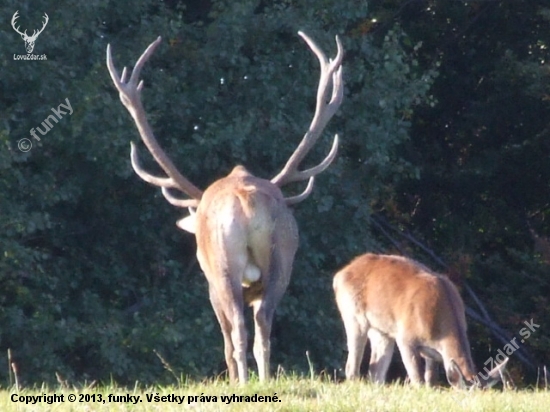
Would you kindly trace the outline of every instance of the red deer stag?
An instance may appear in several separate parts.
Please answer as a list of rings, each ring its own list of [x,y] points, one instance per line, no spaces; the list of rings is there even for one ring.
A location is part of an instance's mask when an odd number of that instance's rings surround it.
[[[191,214],[176,223],[181,228],[195,234],[197,243],[197,258],[209,284],[209,296],[224,338],[225,357],[231,381],[246,382],[248,373],[246,355],[247,336],[243,311],[245,302],[253,307],[255,330],[253,351],[257,364],[260,381],[269,379],[270,336],[274,312],[289,283],[294,257],[298,244],[298,232],[296,222],[288,206],[302,201],[308,197],[313,188],[314,176],[326,169],[336,156],[339,138],[336,134],[330,153],[317,166],[302,171],[298,170],[300,163],[315,144],[328,122],[340,106],[343,96],[342,68],[343,49],[340,40],[336,36],[337,56],[329,60],[318,46],[304,33],[298,32],[320,61],[321,71],[314,116],[308,130],[280,173],[270,180],[255,177],[242,166],[236,166],[229,175],[214,182],[203,192],[180,174],[170,159],[159,146],[148,123],[140,97],[143,84],[139,79],[141,69],[161,41],[160,37],[148,47],[138,60],[129,79],[125,68],[120,77],[114,66],[109,45],[107,49],[107,65],[122,102],[133,118],[143,141],[152,155],[168,177],[153,176],[142,169],[135,146],[131,143],[131,163],[136,173],[147,182],[160,187],[165,198],[175,206],[189,208]],[[280,189],[285,183],[309,180],[306,189],[299,195],[285,198]],[[168,192],[173,188],[188,196],[180,200]]]
[[[420,371],[420,356],[425,359],[424,382],[429,385],[433,384],[436,367],[435,361],[443,362],[447,379],[453,387],[464,388],[468,386],[490,387],[498,381],[508,359],[495,367],[485,375],[481,372],[477,377],[471,356],[468,339],[464,305],[457,289],[447,277],[434,273],[424,266],[410,259],[389,255],[364,254],[356,258],[335,275],[333,284],[337,305],[341,314],[347,335],[348,357],[345,370],[347,379],[357,378],[367,339],[371,345],[371,356],[369,366],[369,378],[376,383],[384,383],[396,342],[409,378],[414,385],[422,382]]]

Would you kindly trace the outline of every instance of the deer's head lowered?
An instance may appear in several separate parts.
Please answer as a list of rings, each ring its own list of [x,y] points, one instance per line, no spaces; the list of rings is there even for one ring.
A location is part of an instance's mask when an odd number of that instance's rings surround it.
[[[346,330],[348,349],[348,358],[345,369],[347,379],[357,378],[367,339],[371,342],[371,356],[369,366],[369,378],[378,383],[384,383],[396,343],[412,384],[419,384],[423,381],[429,385],[433,384],[436,371],[436,361],[443,362],[447,379],[452,386],[457,388],[476,387],[489,387],[501,380],[508,358],[490,370],[476,374],[468,340],[464,305],[456,286],[446,277],[432,272],[424,266],[410,259],[389,255],[364,254],[356,258],[335,275],[333,285],[337,303]],[[423,377],[421,373],[421,358],[426,359]]]
[[[294,257],[298,244],[298,231],[294,217],[287,206],[303,201],[312,191],[315,176],[327,168],[336,156],[339,136],[336,136],[329,154],[317,166],[302,171],[298,170],[300,163],[315,144],[327,123],[340,106],[343,96],[342,68],[343,49],[336,36],[338,52],[334,60],[329,60],[318,46],[304,33],[298,32],[319,59],[321,71],[314,117],[302,140],[279,174],[269,180],[255,177],[242,166],[236,166],[229,175],[214,182],[203,192],[181,174],[158,144],[148,123],[140,97],[143,83],[139,78],[142,67],[160,43],[160,37],[149,46],[137,61],[129,78],[125,67],[120,77],[114,66],[109,45],[107,49],[107,67],[122,102],[133,118],[143,141],[151,154],[166,173],[166,177],[153,176],[144,170],[140,164],[135,144],[131,143],[131,162],[134,170],[145,181],[162,188],[163,195],[172,205],[189,208],[192,213],[177,222],[179,227],[195,234],[197,243],[197,259],[208,281],[210,299],[224,337],[226,363],[231,381],[245,382],[247,378],[246,345],[247,341],[243,311],[246,303],[253,307],[255,327],[254,352],[261,381],[269,378],[270,336],[274,312],[289,283]],[[306,189],[297,196],[285,197],[280,189],[285,183],[309,180]],[[183,199],[172,196],[170,189],[178,190],[188,197]]]
[[[17,33],[21,35],[22,39],[24,40],[26,49],[29,54],[33,51],[36,40],[41,33],[45,28],[49,20],[48,14],[44,13],[44,20],[42,28],[38,30],[34,30],[31,36],[26,35],[26,29],[24,32],[20,32],[19,27],[16,27],[16,21],[18,18],[18,10],[13,15],[11,23],[13,28]]]

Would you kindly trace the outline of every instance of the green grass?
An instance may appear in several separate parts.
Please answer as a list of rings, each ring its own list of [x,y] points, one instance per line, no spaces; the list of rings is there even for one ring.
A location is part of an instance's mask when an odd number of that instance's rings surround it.
[[[242,386],[231,385],[223,381],[212,381],[205,383],[192,383],[179,386],[157,388],[136,386],[132,389],[108,386],[91,389],[76,389],[48,388],[24,389],[18,392],[13,389],[0,389],[0,412],[29,411],[35,412],[50,411],[62,412],[77,411],[87,412],[96,411],[249,411],[366,411],[372,412],[385,411],[397,412],[401,411],[412,412],[419,411],[473,411],[502,412],[506,411],[547,412],[550,407],[550,390],[486,391],[459,391],[447,388],[432,389],[428,388],[416,388],[394,384],[382,386],[375,385],[365,382],[353,382],[335,383],[320,379],[311,379],[292,377],[283,377],[265,384],[254,381]],[[11,397],[50,395],[55,394],[64,396],[64,403],[48,404],[44,401],[28,405],[12,401]],[[230,396],[234,394],[240,396],[266,395],[278,397],[277,402],[233,402],[229,404],[222,402],[221,396]],[[185,396],[183,403],[147,401],[146,395],[173,396]],[[133,404],[125,402],[108,402],[109,395],[129,395],[140,395],[140,402]],[[217,401],[201,402],[200,395],[217,396]],[[76,395],[76,402],[71,403],[67,399],[69,395]],[[188,396],[197,396],[197,400],[189,404]],[[100,396],[105,402],[97,402]],[[94,394],[96,402],[91,401]]]

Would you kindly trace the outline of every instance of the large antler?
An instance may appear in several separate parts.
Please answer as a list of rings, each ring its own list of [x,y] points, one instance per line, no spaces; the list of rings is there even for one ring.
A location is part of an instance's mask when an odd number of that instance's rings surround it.
[[[154,42],[150,44],[138,60],[135,65],[129,80],[127,80],[127,71],[125,66],[122,72],[122,76],[119,76],[112,60],[110,45],[107,46],[107,64],[110,75],[119,93],[121,101],[133,118],[143,141],[152,155],[168,177],[160,177],[154,176],[143,170],[139,161],[137,150],[133,142],[131,144],[131,162],[134,170],[144,181],[163,188],[162,193],[171,204],[181,207],[197,207],[203,193],[177,170],[173,163],[159,145],[146,118],[146,114],[141,101],[140,95],[143,85],[143,80],[139,81],[140,72],[145,63],[150,57],[161,41],[160,35]],[[191,199],[177,199],[171,196],[168,191],[171,187],[188,195]]]
[[[286,183],[310,179],[308,187],[313,185],[314,176],[327,168],[335,158],[338,146],[338,135],[335,136],[331,150],[324,160],[316,166],[303,171],[298,171],[298,166],[319,138],[325,126],[338,109],[342,101],[343,95],[342,66],[343,50],[339,37],[336,35],[337,54],[334,60],[329,60],[315,42],[301,31],[297,33],[303,38],[319,60],[321,72],[317,95],[315,114],[308,130],[280,173],[270,181],[280,187]],[[305,199],[311,190],[305,190],[298,201]],[[327,103],[327,93],[332,84],[332,95]]]

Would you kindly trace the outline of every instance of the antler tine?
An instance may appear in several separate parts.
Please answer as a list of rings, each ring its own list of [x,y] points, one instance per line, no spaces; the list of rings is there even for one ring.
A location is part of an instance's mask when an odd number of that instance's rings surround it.
[[[136,174],[145,181],[156,186],[160,186],[164,197],[165,197],[168,202],[175,206],[184,208],[189,207],[198,207],[199,201],[196,199],[179,199],[174,197],[169,193],[168,188],[173,187],[173,182],[171,178],[154,176],[144,171],[141,165],[137,148],[134,142],[131,142],[131,164]]]
[[[200,202],[196,199],[180,199],[175,197],[171,195],[167,187],[162,187],[161,190],[163,195],[168,202],[173,205],[178,207],[187,208],[194,208],[198,207],[199,203]]]
[[[161,41],[160,35],[154,42],[150,44],[137,61],[128,80],[128,72],[125,66],[120,77],[113,63],[110,44],[107,46],[106,57],[108,70],[112,80],[119,93],[121,101],[133,118],[142,139],[152,156],[169,177],[162,178],[151,175],[142,169],[135,146],[131,143],[131,160],[134,170],[143,180],[154,185],[166,188],[174,188],[179,190],[191,197],[190,203],[196,204],[193,199],[198,201],[202,196],[203,192],[194,185],[177,170],[173,163],[159,145],[147,120],[145,111],[140,97],[140,93],[143,87],[143,81],[139,79],[142,68]]]
[[[303,171],[295,171],[291,178],[288,179],[287,182],[297,181],[301,181],[312,177],[322,172],[327,169],[335,158],[338,151],[339,137],[337,133],[334,138],[332,147],[327,156],[317,165],[313,167]]]
[[[289,197],[285,197],[285,202],[287,205],[291,205],[296,204],[302,201],[308,197],[311,193],[313,189],[315,177],[311,176],[309,179],[308,183],[304,191],[298,195]]]
[[[325,170],[335,158],[338,145],[338,136],[336,135],[330,152],[320,164],[305,171],[298,171],[298,166],[315,144],[326,125],[338,109],[343,99],[342,63],[343,57],[343,48],[340,39],[336,35],[337,53],[335,59],[328,59],[318,45],[302,31],[298,32],[319,60],[321,73],[317,92],[315,113],[309,128],[299,145],[293,153],[280,173],[270,181],[276,185],[281,186],[289,182],[305,180]],[[332,84],[332,93],[327,103],[327,93]]]

